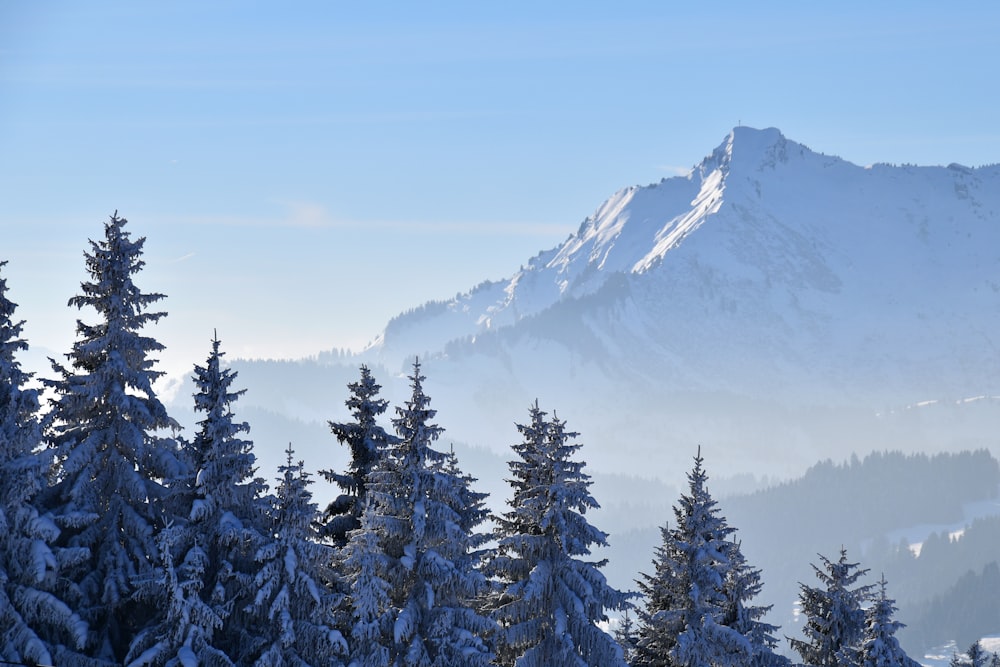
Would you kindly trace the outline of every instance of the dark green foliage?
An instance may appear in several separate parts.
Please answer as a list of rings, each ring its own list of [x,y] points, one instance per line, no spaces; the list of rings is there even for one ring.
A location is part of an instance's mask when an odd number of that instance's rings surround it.
[[[991,551],[986,536],[974,537],[978,545],[966,551],[960,543],[950,545],[946,534],[925,544],[929,559],[914,559],[909,549],[898,549],[885,538],[889,530],[935,522],[946,524],[961,521],[963,504],[993,498],[1000,483],[998,463],[988,451],[982,450],[931,455],[882,452],[838,464],[827,461],[811,467],[802,477],[752,494],[725,497],[728,520],[739,527],[742,542],[768,577],[768,592],[779,613],[787,614],[798,593],[796,582],[811,576],[808,564],[816,554],[843,545],[852,553],[864,553],[866,565],[884,572],[893,582],[902,616],[912,621],[921,614],[914,604],[942,592],[969,568],[982,569],[982,555]],[[909,627],[899,635],[907,647],[914,633]],[[791,614],[774,619],[783,624],[791,621]],[[957,569],[951,563],[962,563]]]

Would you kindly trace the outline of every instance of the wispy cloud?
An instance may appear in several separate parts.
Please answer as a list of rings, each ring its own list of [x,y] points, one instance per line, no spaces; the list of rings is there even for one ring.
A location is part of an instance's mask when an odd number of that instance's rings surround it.
[[[215,226],[288,228],[293,229],[348,229],[381,230],[435,234],[492,236],[505,235],[551,237],[571,233],[576,225],[558,223],[503,220],[413,220],[355,219],[339,217],[333,214],[322,204],[313,201],[280,202],[285,211],[275,216],[196,216],[172,220],[170,224],[208,225]]]

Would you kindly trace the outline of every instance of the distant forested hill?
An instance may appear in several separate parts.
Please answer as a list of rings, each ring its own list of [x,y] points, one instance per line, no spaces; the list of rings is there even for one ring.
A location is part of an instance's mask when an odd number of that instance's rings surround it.
[[[817,553],[829,556],[845,546],[851,559],[870,569],[872,583],[884,572],[892,595],[903,608],[897,619],[916,626],[902,637],[912,650],[954,637],[944,625],[919,624],[921,618],[930,613],[933,596],[941,596],[935,609],[948,610],[948,593],[969,570],[977,573],[1000,556],[1000,517],[974,521],[958,541],[933,532],[933,526],[963,525],[963,506],[996,497],[1000,483],[1000,464],[985,450],[930,455],[881,452],[840,464],[825,460],[809,469],[802,477],[758,492],[721,498],[720,505],[744,545],[746,555],[764,570],[764,598],[775,604],[774,619],[783,625],[785,634],[796,635],[801,631],[792,624],[792,605],[798,593],[799,582],[813,584],[815,577],[809,564],[818,562]],[[922,525],[929,534],[918,557],[904,539],[894,544],[888,538],[894,533],[917,532]],[[994,610],[1000,608],[1000,597],[993,597]]]
[[[927,649],[940,644],[944,638],[954,638],[959,646],[967,646],[980,637],[996,633],[1000,625],[1000,516],[991,516],[976,520],[962,532],[953,536],[946,531],[933,533],[920,545],[919,558],[903,544],[884,567],[895,574],[897,589],[907,597],[900,599],[900,619],[908,625],[900,633],[901,641],[914,648]]]

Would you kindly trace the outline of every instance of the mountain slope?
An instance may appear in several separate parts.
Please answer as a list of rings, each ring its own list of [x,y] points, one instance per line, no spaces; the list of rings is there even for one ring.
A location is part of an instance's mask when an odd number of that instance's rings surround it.
[[[474,441],[512,422],[535,396],[576,418],[583,433],[603,440],[626,424],[644,437],[683,443],[717,443],[725,450],[756,448],[767,432],[785,441],[759,444],[803,451],[802,465],[835,439],[857,440],[856,429],[865,429],[862,448],[896,436],[875,414],[928,400],[1000,395],[998,339],[1000,320],[1000,167],[860,166],[812,151],[777,132],[740,127],[686,176],[616,192],[560,246],[538,254],[508,280],[485,283],[450,301],[431,303],[393,319],[374,345],[358,358],[401,369],[414,354],[426,357],[428,375],[445,385],[442,398],[460,410],[462,436]],[[630,450],[620,434],[601,447]],[[674,409],[672,420],[654,413]],[[977,409],[995,410],[995,400]]]
[[[419,354],[440,418],[452,437],[504,452],[517,436],[513,427],[536,397],[583,434],[590,464],[607,472],[633,472],[640,460],[647,475],[683,484],[683,463],[698,444],[717,462],[715,475],[798,475],[817,460],[883,449],[935,451],[956,446],[997,448],[1000,419],[1000,167],[860,166],[812,151],[775,131],[738,127],[688,175],[617,192],[560,245],[538,254],[506,280],[484,283],[447,302],[429,302],[391,320],[374,345],[353,358],[268,365],[264,386],[280,388],[278,402],[293,405],[296,418],[324,422],[341,406],[343,386],[297,392],[297,375],[321,376],[326,363],[354,368],[363,362],[386,371],[378,377],[391,401],[405,388],[409,360]],[[275,409],[270,389],[254,388],[264,408]],[[253,362],[239,362],[249,387],[253,384]]]

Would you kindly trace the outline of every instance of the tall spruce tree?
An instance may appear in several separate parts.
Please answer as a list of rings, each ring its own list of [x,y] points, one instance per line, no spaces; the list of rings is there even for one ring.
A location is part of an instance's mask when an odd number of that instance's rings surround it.
[[[348,469],[342,474],[330,469],[318,471],[327,481],[336,485],[342,491],[327,507],[322,518],[320,534],[338,547],[346,546],[349,532],[360,527],[361,516],[366,498],[366,480],[370,472],[396,440],[377,423],[377,418],[387,410],[388,401],[378,397],[381,386],[376,382],[367,366],[362,365],[360,369],[361,379],[348,385],[351,394],[346,402],[354,421],[342,422],[329,421],[329,426],[340,444],[348,446],[350,453]]]
[[[8,299],[6,279],[0,275],[0,661],[53,664],[51,645],[68,644],[70,650],[82,648],[86,637],[86,624],[53,592],[59,564],[51,546],[58,535],[58,529],[48,517],[40,515],[34,504],[37,495],[45,487],[47,464],[38,451],[42,443],[42,427],[38,418],[39,404],[37,390],[26,388],[32,375],[22,370],[17,354],[28,349],[28,344],[21,337],[24,322],[13,319],[17,305]],[[1,271],[7,262],[0,262]]]
[[[323,585],[331,578],[328,571],[332,562],[331,548],[318,542],[315,532],[317,509],[308,486],[311,482],[304,471],[302,462],[293,463],[293,451],[290,444],[286,451],[286,465],[279,467],[279,482],[270,512],[270,541],[259,549],[256,556],[259,567],[254,580],[255,594],[249,610],[253,618],[253,625],[263,642],[260,653],[252,663],[257,667],[275,667],[317,665],[335,667],[342,664],[347,652],[347,644],[340,632],[334,628],[335,611],[341,601]]]
[[[620,646],[596,624],[606,620],[606,609],[625,610],[628,596],[610,587],[600,569],[607,561],[586,561],[581,558],[590,555],[593,546],[607,546],[607,535],[588,523],[585,513],[599,506],[589,491],[591,480],[583,471],[585,463],[572,460],[581,445],[572,442],[578,434],[566,431],[564,422],[554,417],[549,421],[536,402],[530,411],[530,424],[517,426],[524,440],[512,447],[519,458],[509,463],[513,493],[508,503],[510,510],[496,519],[497,548],[487,571],[497,579],[498,588],[489,605],[499,626],[497,643],[498,665],[532,667],[599,665],[605,667],[625,664]]]
[[[214,335],[206,364],[194,367],[194,410],[203,415],[193,440],[184,442],[183,452],[188,472],[174,483],[167,502],[176,518],[161,546],[157,575],[140,591],[143,601],[171,611],[160,623],[137,636],[129,656],[138,663],[158,665],[182,655],[193,655],[201,664],[226,664],[234,661],[258,641],[248,632],[245,609],[253,599],[253,579],[257,570],[255,551],[266,542],[265,500],[266,484],[256,474],[252,442],[242,436],[250,432],[247,423],[237,421],[232,406],[246,391],[232,389],[238,373],[224,366],[220,340]]]
[[[193,474],[185,488],[189,495],[185,505],[187,531],[179,543],[183,550],[196,549],[205,553],[205,567],[200,598],[212,607],[222,619],[222,626],[211,633],[211,645],[236,662],[260,646],[250,629],[246,610],[253,600],[253,581],[258,568],[255,558],[258,549],[268,542],[266,484],[257,471],[252,441],[245,437],[250,431],[249,424],[237,420],[233,407],[246,390],[233,388],[238,373],[223,365],[224,353],[216,335],[211,343],[211,350],[204,366],[194,366],[194,381],[197,391],[194,396],[194,410],[203,415],[196,436],[185,449]]]
[[[443,429],[432,423],[435,413],[425,392],[419,363],[415,363],[411,382],[412,394],[393,421],[399,441],[367,478],[367,500],[359,529],[352,534],[346,559],[354,619],[352,660],[360,665],[425,666],[463,666],[488,665],[492,655],[483,638],[489,634],[493,624],[476,610],[475,600],[486,588],[486,579],[475,566],[474,548],[482,542],[475,532],[482,515],[481,504],[469,503],[478,497],[469,488],[470,478],[459,473],[452,457],[433,448]]]
[[[760,571],[747,563],[739,542],[731,538],[736,529],[729,526],[707,487],[708,478],[699,447],[693,468],[688,474],[689,488],[674,507],[675,527],[661,527],[662,544],[655,549],[652,574],[641,574],[637,582],[642,598],[633,665],[647,667],[667,665],[699,666],[750,665],[756,667],[782,667],[789,662],[774,652],[777,642],[773,635],[777,628],[761,620],[770,608],[753,604],[762,587]]]
[[[865,613],[862,605],[870,599],[873,585],[856,585],[859,579],[868,573],[868,569],[859,569],[859,563],[848,562],[846,550],[842,546],[838,560],[834,562],[820,554],[823,568],[813,565],[816,576],[823,583],[822,587],[812,587],[800,583],[799,602],[806,621],[803,631],[805,639],[788,638],[791,646],[801,657],[804,664],[816,667],[839,667],[850,663],[852,659],[852,649],[856,649],[864,633]]]
[[[687,667],[741,665],[750,663],[753,650],[750,639],[734,623],[747,620],[739,614],[739,608],[753,591],[747,590],[741,595],[733,587],[731,596],[727,594],[726,584],[734,582],[734,560],[737,544],[729,539],[735,529],[729,526],[707,488],[707,476],[699,447],[693,469],[688,474],[689,489],[674,507],[675,528],[664,531],[666,541],[659,553],[662,560],[658,567],[660,582],[647,577],[644,584],[647,589],[663,588],[657,595],[669,605],[660,609],[646,605],[639,631],[640,664],[667,664]],[[658,655],[656,651],[665,649],[668,653]]]
[[[866,612],[866,622],[860,645],[852,662],[860,667],[918,667],[918,663],[910,658],[902,648],[894,634],[905,625],[893,619],[896,609],[894,600],[889,598],[886,593],[886,581],[883,575],[878,584],[879,590]]]
[[[47,510],[51,511],[61,531],[57,544],[88,555],[62,574],[68,584],[66,596],[90,627],[88,652],[98,660],[121,664],[135,635],[159,618],[163,612],[138,602],[134,595],[137,584],[152,577],[157,556],[156,533],[169,520],[164,510],[165,482],[183,475],[175,441],[162,434],[178,428],[154,392],[153,382],[160,374],[151,355],[164,348],[153,338],[142,334],[143,328],[158,321],[165,313],[148,310],[164,295],[142,292],[132,279],[144,266],[141,256],[145,239],[131,240],[125,220],[115,214],[105,225],[105,236],[84,255],[91,280],[81,283],[82,293],[69,301],[70,306],[97,311],[97,323],[77,322],[78,338],[68,356],[68,366],[52,362],[58,378],[45,382],[55,393],[48,436],[55,462],[51,475],[54,482],[44,495]]]

